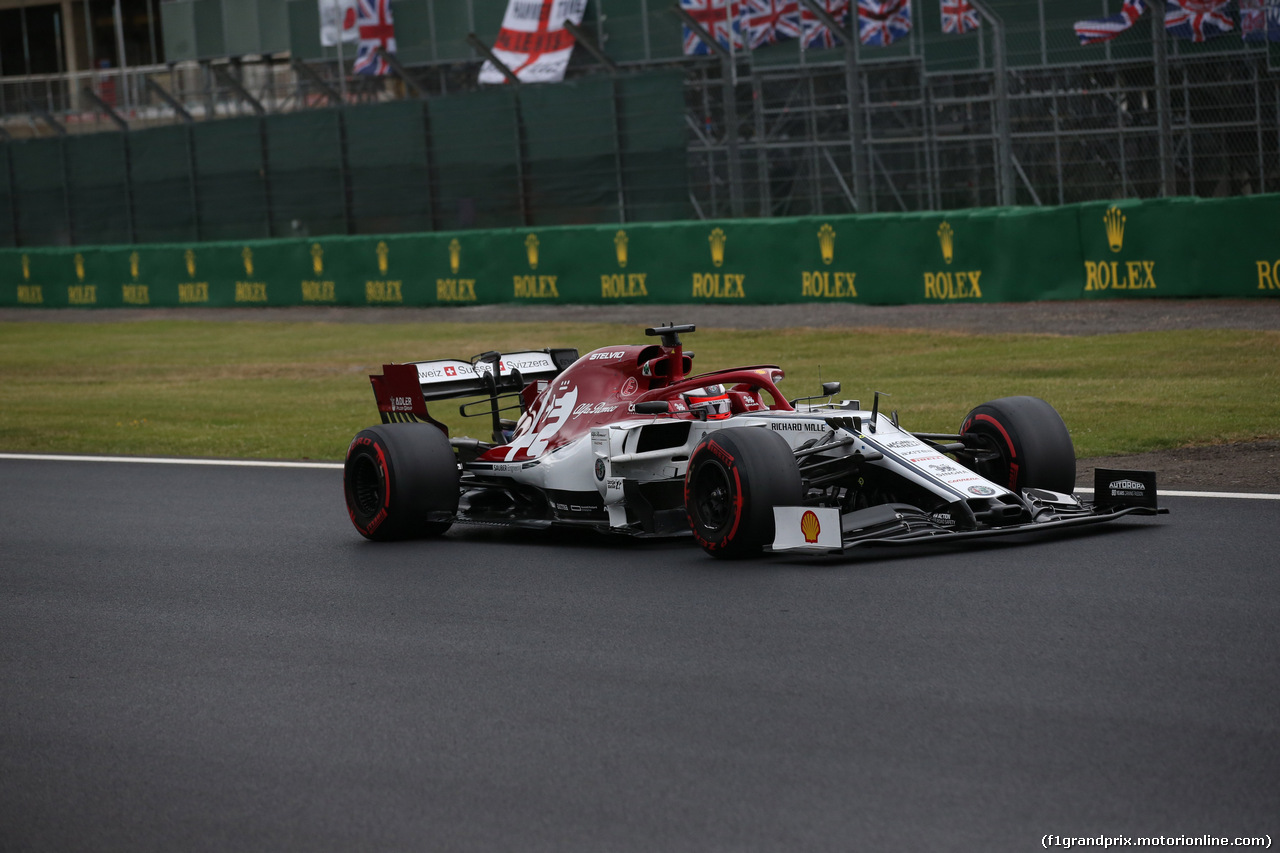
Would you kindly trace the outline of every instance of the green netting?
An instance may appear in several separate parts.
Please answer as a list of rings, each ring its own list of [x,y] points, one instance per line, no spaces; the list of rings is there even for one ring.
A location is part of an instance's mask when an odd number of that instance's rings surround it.
[[[468,94],[435,98],[428,102],[433,155],[439,190],[437,208],[441,227],[447,229],[512,226],[524,223],[519,157],[519,139],[514,92],[507,87]]]
[[[12,246],[16,244],[16,223],[13,215],[15,202],[11,184],[11,171],[9,150],[7,146],[0,146],[0,246]]]
[[[474,53],[466,41],[467,34],[475,31],[466,4],[450,0],[421,0],[415,5],[427,5],[437,53],[436,60],[441,61],[470,59]]]
[[[348,109],[346,113],[347,149],[354,233],[385,233],[427,231],[433,228],[424,104],[416,99]]]
[[[578,224],[618,220],[617,192],[619,160],[617,146],[614,83],[611,77],[594,76],[552,85],[522,87],[518,90],[527,166],[526,178],[531,225]]]
[[[272,210],[273,233],[280,236],[296,235],[301,236],[346,233],[348,229],[346,191],[342,174],[341,113],[334,109],[319,109],[302,112],[272,115],[266,118],[268,165]]]
[[[191,130],[184,126],[169,126],[135,131],[129,135],[133,207],[136,238],[138,242],[179,242],[197,239],[193,186],[193,172],[190,153]]]
[[[197,169],[197,191],[201,238],[206,239],[238,239],[270,236],[267,190],[263,157],[262,120],[255,118],[239,118],[199,123],[192,128]]]
[[[133,231],[127,180],[127,158],[125,137],[117,132],[69,136],[66,141],[68,189],[73,211],[73,240],[79,244],[93,244],[131,242]]]
[[[18,245],[65,245],[71,242],[71,225],[68,210],[64,175],[62,139],[54,138],[17,141],[9,144],[13,173],[18,223]]]
[[[683,74],[675,70],[623,78],[618,81],[621,106],[620,129],[624,190],[627,209],[626,221],[653,221],[685,218],[689,213],[685,145]]]

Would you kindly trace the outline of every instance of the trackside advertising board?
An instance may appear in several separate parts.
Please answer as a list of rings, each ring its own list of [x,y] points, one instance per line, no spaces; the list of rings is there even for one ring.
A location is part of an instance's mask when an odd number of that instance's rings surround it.
[[[835,301],[886,304],[1176,297],[1280,297],[1280,194],[1228,199],[1177,199],[1084,204],[1051,208],[1003,208],[948,212],[513,229],[385,236],[344,236],[235,242],[0,249],[0,306],[84,307],[329,305],[416,306],[503,303],[712,303],[767,304]]]

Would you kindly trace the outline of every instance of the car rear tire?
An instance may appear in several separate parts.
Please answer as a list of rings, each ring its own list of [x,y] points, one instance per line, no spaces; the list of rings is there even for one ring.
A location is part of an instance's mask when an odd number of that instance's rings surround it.
[[[962,436],[974,438],[981,449],[997,451],[999,458],[978,461],[969,466],[978,474],[1015,492],[1028,488],[1041,488],[1068,494],[1073,492],[1076,474],[1076,457],[1071,437],[1061,417],[1053,407],[1042,399],[1028,396],[999,398],[978,406],[965,417],[960,431]]]
[[[356,529],[366,538],[379,541],[437,536],[448,530],[459,503],[459,473],[456,457],[446,435],[438,427],[423,423],[398,423],[371,427],[357,434],[348,449],[344,469],[344,493],[349,514]]]
[[[685,504],[690,526],[698,543],[707,553],[720,558],[743,558],[757,555],[773,540],[775,533],[773,510],[775,506],[792,506],[800,504],[803,494],[800,473],[791,448],[781,436],[767,429],[745,427],[719,430],[705,435],[691,454],[685,480]]]

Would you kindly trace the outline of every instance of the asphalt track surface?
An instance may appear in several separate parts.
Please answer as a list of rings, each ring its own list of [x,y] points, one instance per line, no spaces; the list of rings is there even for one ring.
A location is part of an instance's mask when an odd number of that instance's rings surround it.
[[[766,850],[1033,850],[1045,835],[1280,836],[1280,570],[1274,548],[1280,501],[1168,498],[1173,514],[1041,541],[726,565],[706,557],[688,541],[635,543],[601,537],[456,530],[440,541],[381,545],[361,541],[345,518],[338,471],[0,460],[0,851],[392,850],[665,851]]]

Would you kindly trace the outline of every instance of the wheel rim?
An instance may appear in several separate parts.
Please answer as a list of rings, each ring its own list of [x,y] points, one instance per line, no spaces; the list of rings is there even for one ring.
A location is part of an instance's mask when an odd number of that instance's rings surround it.
[[[381,469],[370,456],[362,454],[354,460],[351,480],[352,484],[351,491],[355,510],[361,517],[369,517],[375,515],[383,504],[384,477]]]
[[[723,528],[731,521],[733,514],[733,496],[727,471],[719,462],[712,460],[705,463],[699,470],[694,505],[699,524],[707,530],[717,531]]]
[[[998,459],[976,461],[972,468],[976,473],[992,482],[1005,486],[1009,485],[1011,460],[1008,449],[994,431],[981,425],[974,425],[967,434],[978,437],[981,451],[997,453]]]

